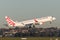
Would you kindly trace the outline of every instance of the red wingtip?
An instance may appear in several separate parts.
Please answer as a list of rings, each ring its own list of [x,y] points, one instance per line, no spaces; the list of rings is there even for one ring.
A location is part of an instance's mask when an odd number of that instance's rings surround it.
[[[34,19],[35,22],[38,22],[37,19]]]

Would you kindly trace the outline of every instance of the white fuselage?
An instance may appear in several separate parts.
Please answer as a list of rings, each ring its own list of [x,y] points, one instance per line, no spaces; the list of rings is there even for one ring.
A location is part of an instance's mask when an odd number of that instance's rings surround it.
[[[46,22],[56,20],[56,18],[55,17],[51,18],[53,17],[42,17],[44,18],[39,18],[35,19],[39,22],[35,22],[34,19],[30,20],[26,20],[21,22],[16,22],[16,24],[15,26],[25,27],[23,26],[30,24],[35,24],[33,25],[38,24],[40,24],[41,25]]]

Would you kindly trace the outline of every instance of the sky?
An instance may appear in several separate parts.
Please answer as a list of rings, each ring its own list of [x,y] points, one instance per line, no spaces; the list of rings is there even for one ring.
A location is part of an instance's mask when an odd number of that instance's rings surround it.
[[[21,21],[31,19],[37,17],[35,18],[39,18],[47,16],[52,16],[56,17],[57,20],[56,20],[55,24],[52,24],[59,27],[60,25],[60,17],[59,19],[60,15],[60,0],[0,0],[0,23],[1,27],[6,27],[2,25],[5,23],[6,23],[5,18],[3,17],[7,16],[12,17],[10,18],[14,20]]]

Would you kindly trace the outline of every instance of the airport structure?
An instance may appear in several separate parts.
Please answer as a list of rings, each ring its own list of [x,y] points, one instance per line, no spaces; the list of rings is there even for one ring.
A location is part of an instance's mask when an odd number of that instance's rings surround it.
[[[4,29],[6,28],[0,29],[0,37],[58,37],[56,36],[60,37],[60,28],[56,28],[53,27],[49,28],[14,28]]]

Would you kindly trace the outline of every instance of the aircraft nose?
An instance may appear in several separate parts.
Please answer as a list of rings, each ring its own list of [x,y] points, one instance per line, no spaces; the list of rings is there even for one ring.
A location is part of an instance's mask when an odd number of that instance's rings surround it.
[[[53,16],[53,20],[56,20],[55,16],[54,18]]]

